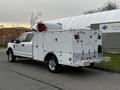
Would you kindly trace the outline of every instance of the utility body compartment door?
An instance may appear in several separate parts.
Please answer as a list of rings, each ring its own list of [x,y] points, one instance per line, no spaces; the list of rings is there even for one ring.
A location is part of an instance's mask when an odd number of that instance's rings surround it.
[[[24,45],[24,52],[26,56],[27,57],[32,58],[32,42],[25,42]]]
[[[39,32],[37,31],[33,33],[34,37],[33,38],[33,59],[36,60],[43,61],[44,60],[43,58],[43,54],[44,50],[43,52],[44,45],[43,42],[44,44],[44,38],[43,37],[44,33],[43,32]]]

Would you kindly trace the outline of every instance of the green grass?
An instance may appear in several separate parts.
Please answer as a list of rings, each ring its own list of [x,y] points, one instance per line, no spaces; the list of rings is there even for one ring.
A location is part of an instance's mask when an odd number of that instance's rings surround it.
[[[120,53],[118,54],[106,53],[104,52],[103,56],[106,56],[111,57],[111,60],[108,62],[97,64],[96,65],[96,66],[108,68],[116,70],[119,70],[120,72]]]

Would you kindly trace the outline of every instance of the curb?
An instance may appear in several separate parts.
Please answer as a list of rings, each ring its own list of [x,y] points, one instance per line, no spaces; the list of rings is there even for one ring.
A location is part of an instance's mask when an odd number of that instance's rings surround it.
[[[106,71],[107,72],[120,74],[120,71],[111,69],[109,68],[101,67],[93,66],[95,67],[90,67],[90,68],[102,71]]]

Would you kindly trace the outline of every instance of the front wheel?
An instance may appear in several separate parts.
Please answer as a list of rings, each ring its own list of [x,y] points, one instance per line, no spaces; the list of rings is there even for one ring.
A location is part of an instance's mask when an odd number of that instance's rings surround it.
[[[48,67],[49,71],[55,73],[60,71],[60,65],[59,65],[56,57],[55,56],[51,56],[49,59],[47,65],[48,63]]]
[[[16,58],[14,55],[12,50],[9,50],[8,53],[8,61],[11,62],[15,62]]]

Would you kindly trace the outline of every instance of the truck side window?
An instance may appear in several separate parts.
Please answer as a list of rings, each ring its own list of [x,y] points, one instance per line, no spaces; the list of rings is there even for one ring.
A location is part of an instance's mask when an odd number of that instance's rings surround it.
[[[27,33],[26,42],[30,42],[32,40],[33,34],[34,33],[29,33],[28,35]]]
[[[27,34],[24,34],[18,38],[20,42],[25,42],[26,40]]]
[[[32,40],[33,34],[34,33],[27,33],[29,34],[24,34],[22,35],[18,38],[20,42],[30,42]]]

